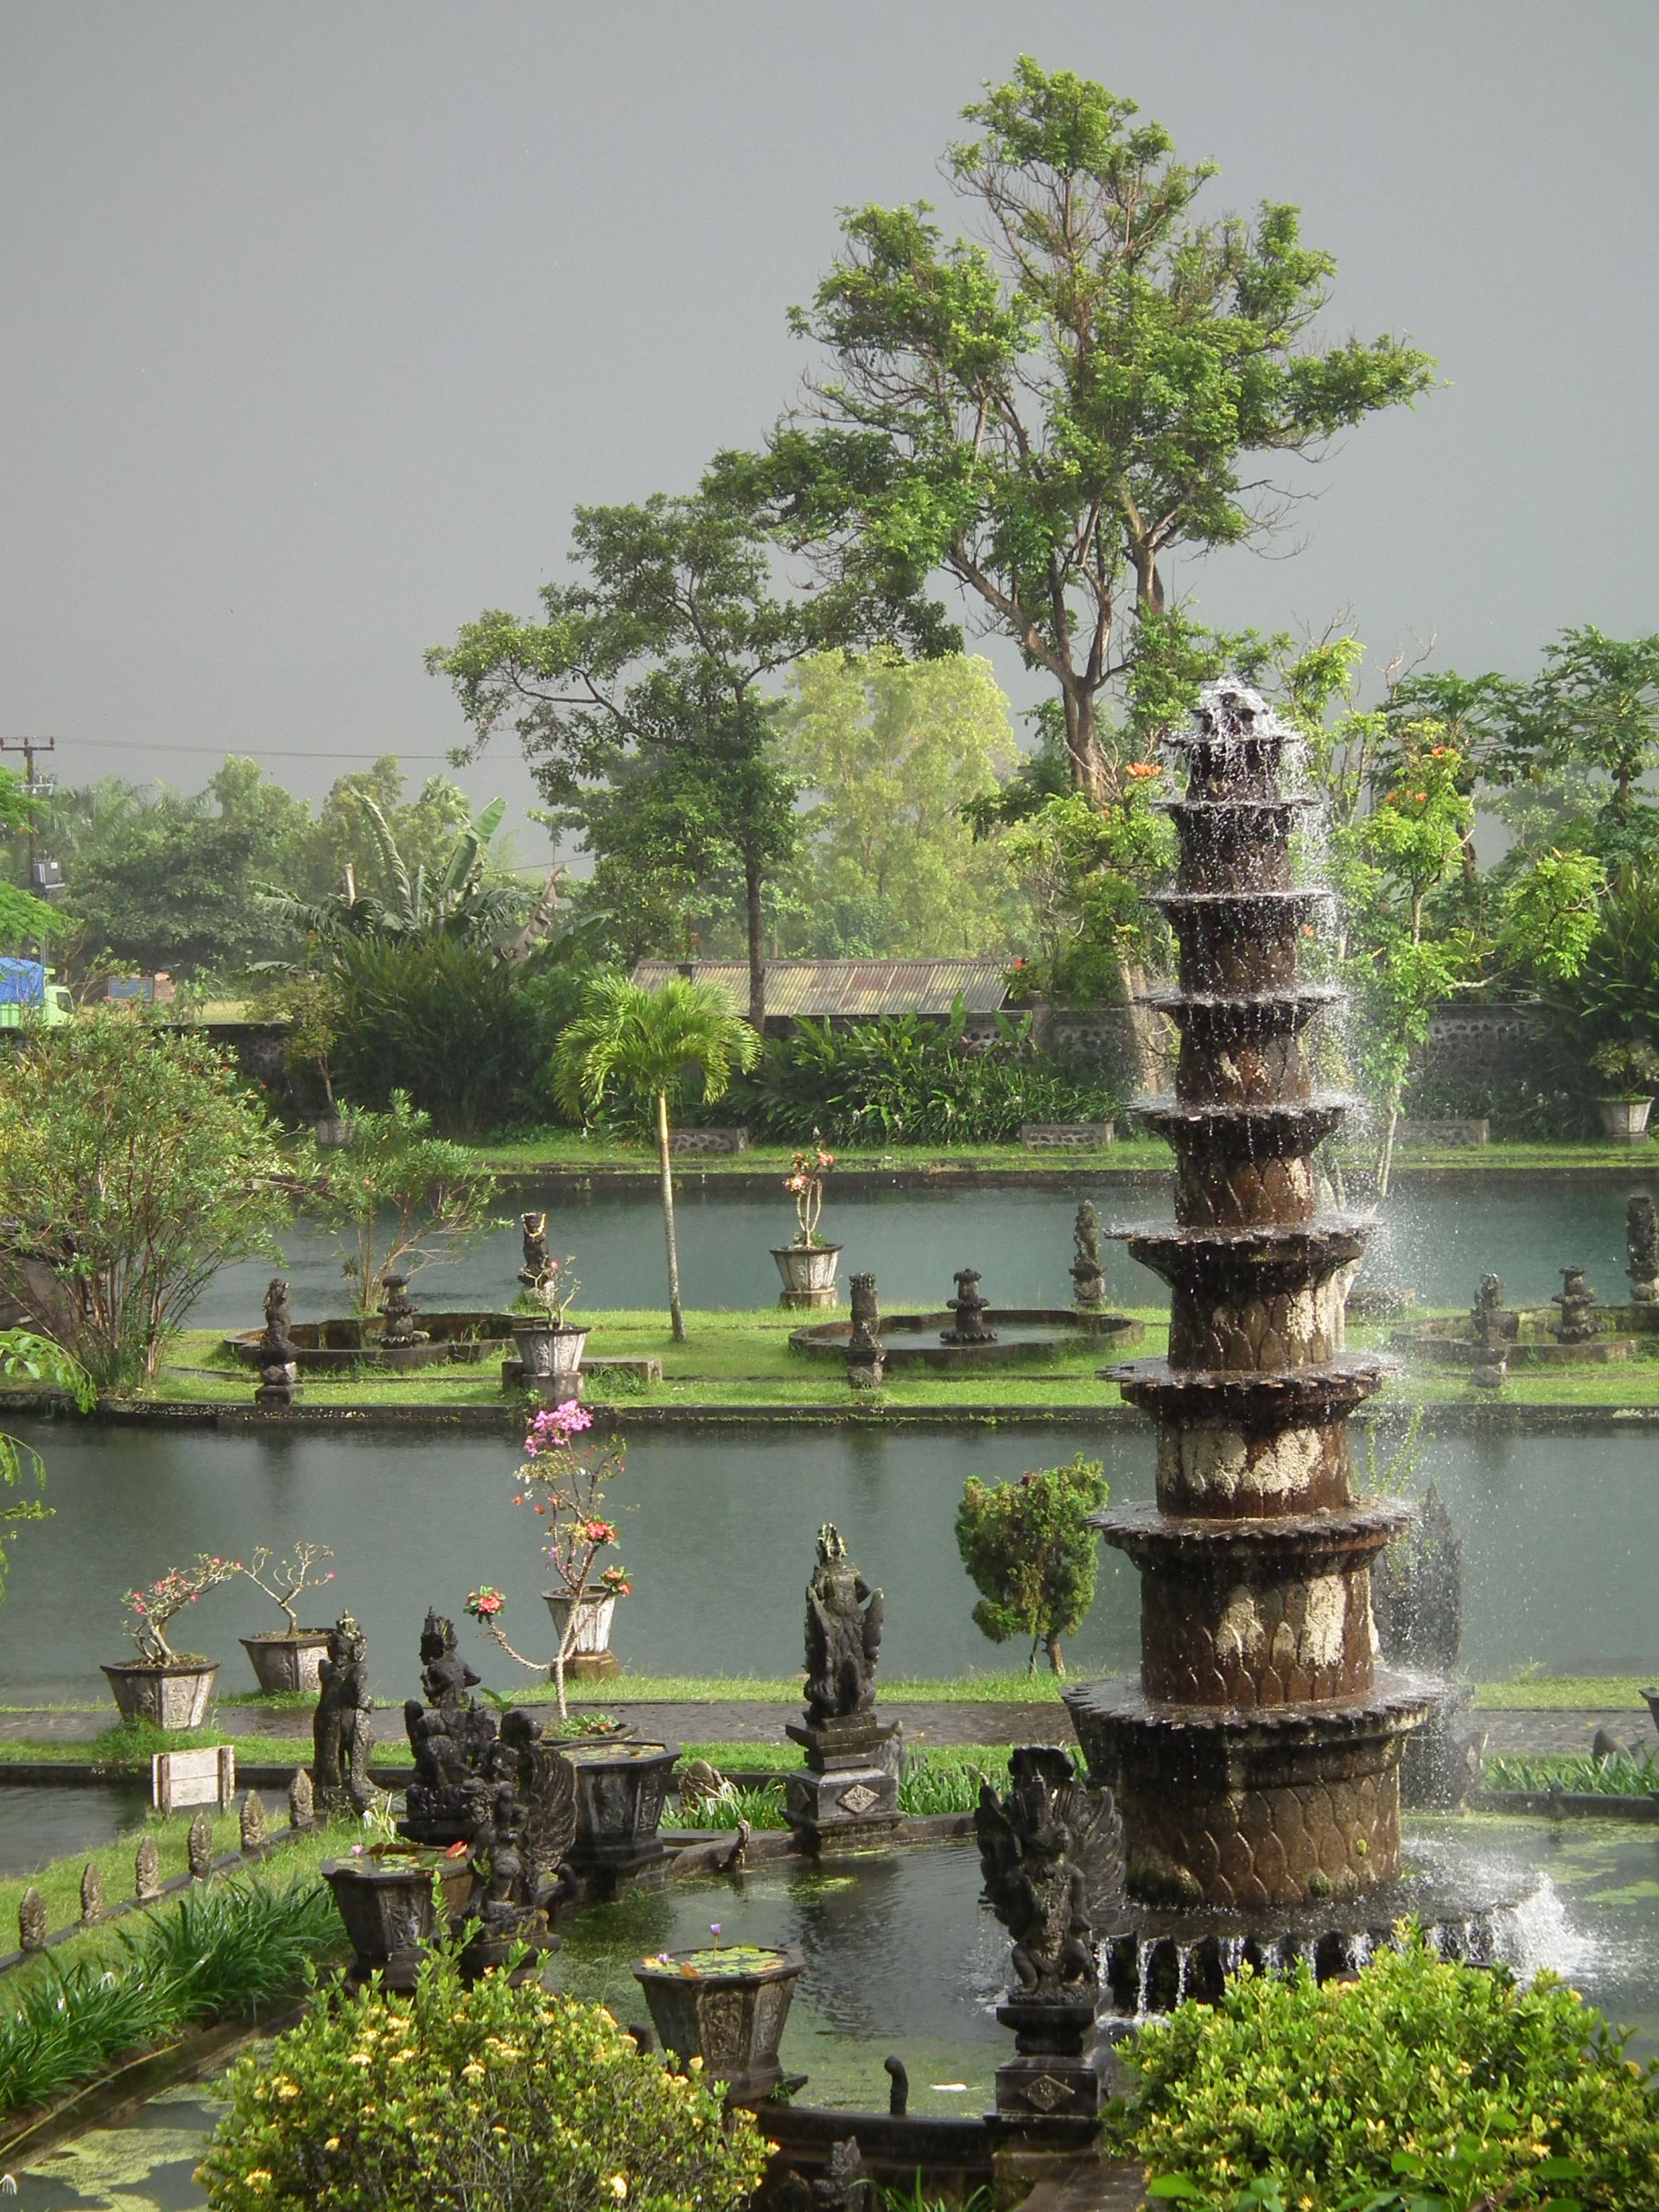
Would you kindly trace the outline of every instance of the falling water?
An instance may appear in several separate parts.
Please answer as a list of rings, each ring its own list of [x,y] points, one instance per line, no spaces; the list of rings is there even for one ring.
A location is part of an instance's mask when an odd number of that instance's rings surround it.
[[[1191,1944],[1178,1942],[1175,1947],[1176,1977],[1173,2003],[1178,2006],[1185,2000],[1189,1972],[1193,1949]]]
[[[1152,1957],[1154,1946],[1150,1941],[1143,1938],[1137,1941],[1136,1952],[1136,1986],[1135,2013],[1136,2019],[1147,2017]]]

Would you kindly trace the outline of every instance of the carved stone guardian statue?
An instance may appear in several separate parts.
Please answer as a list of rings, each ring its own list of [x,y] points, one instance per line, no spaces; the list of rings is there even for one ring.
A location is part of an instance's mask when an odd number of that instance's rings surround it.
[[[1659,1304],[1659,1221],[1652,1198],[1640,1192],[1628,1198],[1626,1217],[1628,1265],[1632,1303],[1642,1305]]]
[[[1069,1270],[1074,1283],[1074,1304],[1084,1311],[1099,1311],[1106,1306],[1107,1290],[1102,1253],[1102,1229],[1097,1211],[1091,1201],[1084,1200],[1078,1206],[1074,1224],[1075,1257]]]
[[[884,1595],[868,1585],[849,1557],[845,1543],[833,1525],[825,1523],[819,1530],[815,1568],[807,1589],[805,1633],[806,1708],[802,1725],[789,1725],[785,1732],[806,1751],[805,1769],[785,1778],[785,1815],[799,1847],[814,1853],[866,1846],[890,1834],[898,1822],[897,1777],[880,1764],[878,1756],[893,1730],[876,1718],[874,1675],[885,1614]]]
[[[375,1795],[368,1776],[372,1745],[372,1701],[366,1667],[367,1638],[350,1613],[342,1615],[329,1632],[328,1651],[319,1666],[319,1699],[314,1719],[314,1796],[317,1808],[334,1817],[368,1810]]]
[[[963,1345],[983,1344],[996,1342],[995,1334],[986,1323],[987,1301],[979,1289],[981,1276],[977,1270],[968,1268],[955,1272],[957,1297],[947,1302],[955,1318],[952,1329],[940,1332],[940,1340],[946,1344]]]
[[[847,1373],[849,1388],[855,1391],[880,1389],[885,1375],[885,1353],[880,1334],[875,1275],[872,1273],[855,1273],[850,1276],[851,1321],[847,1349]]]
[[[550,1269],[551,1263],[548,1241],[548,1214],[544,1211],[525,1211],[521,1213],[522,1263],[518,1276],[518,1282],[527,1289],[535,1289]]]
[[[1479,1291],[1470,1317],[1472,1357],[1471,1379],[1478,1388],[1500,1389],[1507,1377],[1507,1355],[1510,1332],[1504,1308],[1503,1284],[1497,1274],[1488,1273],[1482,1277]]]
[[[1563,1290],[1549,1301],[1560,1308],[1560,1318],[1551,1332],[1563,1344],[1591,1342],[1599,1332],[1595,1317],[1599,1303],[1594,1288],[1587,1284],[1585,1267],[1577,1264],[1563,1268]]]
[[[1103,2101],[1103,2059],[1092,2044],[1099,1986],[1084,1870],[1073,1854],[1073,1824],[1093,1827],[1101,1817],[1063,1747],[1024,1745],[1011,1752],[1009,1789],[1001,1795],[982,1783],[975,1821],[987,1901],[1010,1936],[1012,1982],[997,2018],[1016,2031],[1016,2056],[996,2073],[996,2120],[1003,2127],[1042,2136],[1092,2134]]]
[[[255,1405],[270,1409],[290,1405],[296,1393],[298,1370],[292,1338],[288,1281],[279,1277],[271,1279],[264,1302],[265,1328],[259,1344],[260,1382],[255,1394]]]

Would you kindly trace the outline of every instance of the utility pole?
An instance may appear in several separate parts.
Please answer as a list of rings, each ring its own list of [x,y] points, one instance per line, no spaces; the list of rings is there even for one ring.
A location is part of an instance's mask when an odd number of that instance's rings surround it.
[[[55,752],[55,738],[30,736],[0,737],[0,756],[7,753],[21,753],[24,764],[23,790],[29,798],[48,797],[55,786],[55,779],[50,776],[37,778],[35,766],[37,754]],[[38,893],[40,887],[36,880],[36,849],[35,828],[32,819],[27,830],[27,840],[29,890]]]

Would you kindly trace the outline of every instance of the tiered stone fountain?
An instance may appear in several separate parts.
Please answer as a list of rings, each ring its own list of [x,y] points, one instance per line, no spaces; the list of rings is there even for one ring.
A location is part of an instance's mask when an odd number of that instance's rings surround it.
[[[1365,1245],[1364,1223],[1319,1215],[1313,1151],[1341,1122],[1350,1101],[1316,1090],[1303,1038],[1308,1022],[1338,994],[1300,981],[1300,948],[1325,893],[1294,882],[1291,833],[1303,800],[1281,789],[1287,733],[1242,683],[1211,686],[1192,734],[1177,742],[1187,772],[1186,794],[1170,802],[1181,852],[1176,885],[1159,899],[1179,945],[1179,988],[1156,1000],[1180,1033],[1175,1097],[1138,1109],[1176,1152],[1176,1226],[1127,1231],[1129,1252],[1171,1287],[1170,1356],[1109,1370],[1158,1429],[1156,1503],[1103,1512],[1096,1523],[1143,1577],[1141,1681],[1086,1686],[1065,1694],[1093,1781],[1115,1790],[1124,1833],[1124,1891],[1095,1913],[1106,1980],[1125,2010],[1212,1993],[1238,1961],[1306,1955],[1321,1974],[1346,1969],[1408,1910],[1439,1929],[1448,1954],[1490,1956],[1490,1916],[1401,1877],[1400,1767],[1404,1739],[1433,1705],[1439,1684],[1377,1671],[1370,1590],[1371,1563],[1411,1515],[1405,1503],[1352,1496],[1347,1419],[1380,1382],[1379,1363],[1341,1351],[1344,1291]]]

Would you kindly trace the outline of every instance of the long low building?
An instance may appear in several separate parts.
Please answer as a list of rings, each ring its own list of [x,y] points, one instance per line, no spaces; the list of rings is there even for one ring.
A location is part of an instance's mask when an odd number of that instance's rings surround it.
[[[971,1029],[992,1029],[994,1017],[1007,1002],[1012,958],[934,957],[861,959],[776,959],[765,963],[766,1029],[772,1033],[785,1033],[795,1019],[804,1017],[843,1027],[887,1015],[914,1014],[944,1021],[960,998]],[[632,971],[635,982],[652,990],[677,976],[716,986],[730,998],[738,1013],[747,1013],[750,973],[746,961],[643,961]]]

